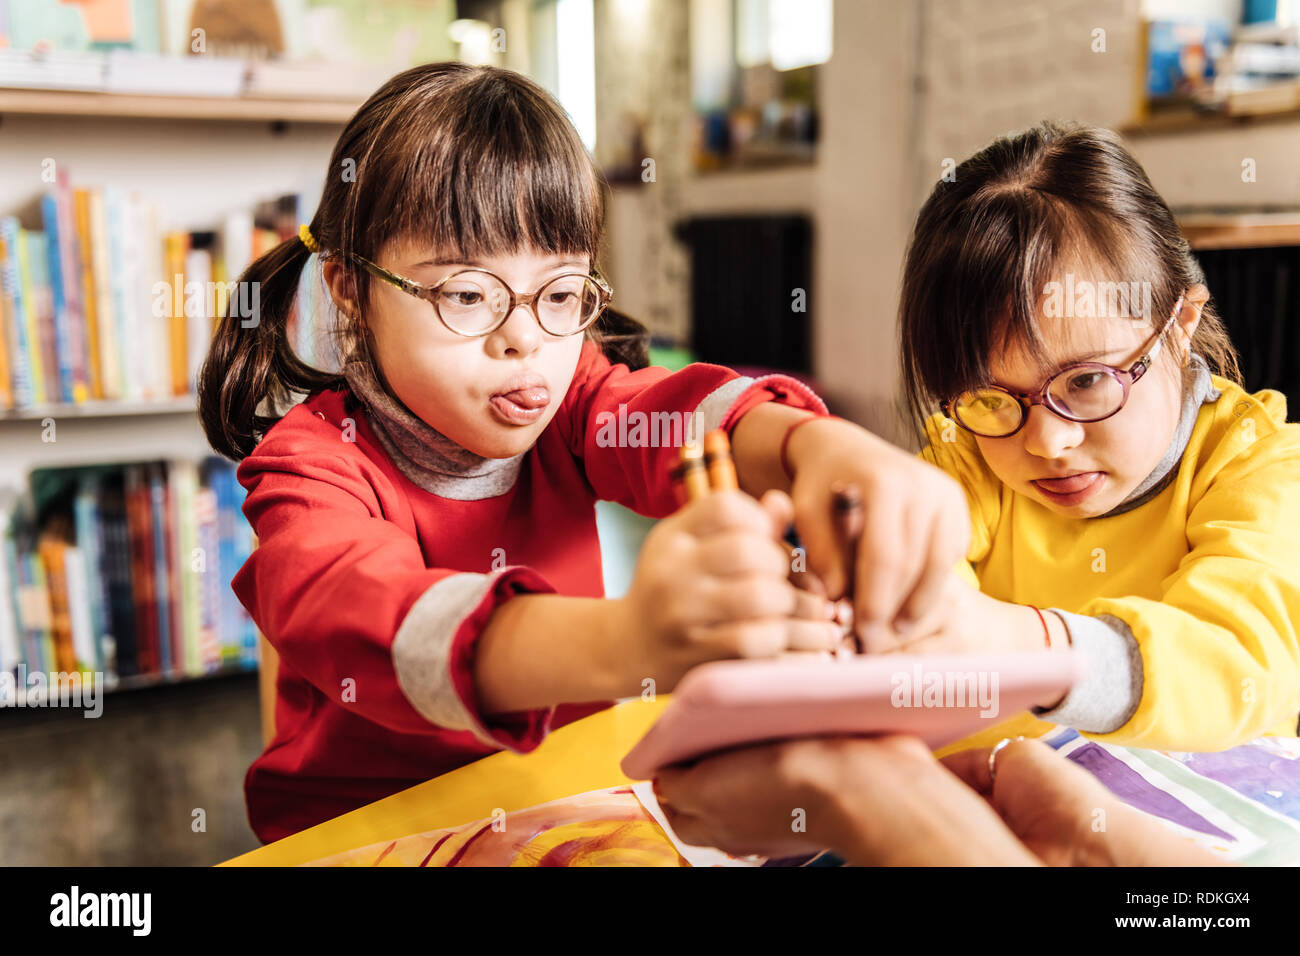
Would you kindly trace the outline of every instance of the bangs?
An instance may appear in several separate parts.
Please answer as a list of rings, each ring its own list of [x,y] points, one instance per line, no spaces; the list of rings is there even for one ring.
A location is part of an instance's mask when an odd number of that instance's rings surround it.
[[[359,165],[353,229],[346,230],[357,239],[353,250],[370,259],[379,251],[363,237],[382,237],[384,241],[409,241],[460,261],[527,252],[587,255],[595,263],[604,221],[601,188],[589,155],[564,112],[544,90],[519,75],[487,68],[452,76],[441,88],[413,90],[396,102],[372,140],[383,145]]]
[[[901,310],[905,374],[923,393],[931,407],[994,379],[990,366],[995,356],[1017,353],[1027,357],[1045,375],[1055,362],[1043,335],[1042,318],[1054,282],[1058,306],[1076,283],[1104,291],[1118,314],[1151,324],[1150,302],[1159,303],[1164,293],[1148,265],[1155,256],[1145,236],[1096,211],[1021,183],[985,187],[957,204],[929,202],[922,211],[915,234],[929,237],[923,249],[914,239],[908,254]],[[1064,328],[1080,332],[1096,317],[1081,313]],[[1057,315],[1075,316],[1071,302]]]

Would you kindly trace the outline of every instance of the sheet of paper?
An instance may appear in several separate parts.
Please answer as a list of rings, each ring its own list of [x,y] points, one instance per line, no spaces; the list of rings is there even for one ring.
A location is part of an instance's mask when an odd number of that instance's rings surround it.
[[[678,853],[694,867],[706,867],[723,866],[732,867],[761,866],[765,862],[764,858],[756,856],[736,857],[714,848],[692,846],[681,841],[673,831],[657,801],[650,781],[643,781],[631,785],[632,792],[672,842]]]

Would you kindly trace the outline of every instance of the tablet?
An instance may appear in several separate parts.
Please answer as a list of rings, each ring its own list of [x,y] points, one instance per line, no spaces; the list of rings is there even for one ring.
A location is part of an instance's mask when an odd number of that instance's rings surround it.
[[[807,736],[913,733],[934,749],[1004,721],[1034,705],[1059,699],[1083,674],[1083,659],[1076,651],[1045,651],[989,655],[935,656],[883,654],[834,659],[790,656],[778,659],[710,662],[691,669],[677,685],[669,706],[620,764],[624,773],[631,779],[650,779],[659,768],[732,747]]]

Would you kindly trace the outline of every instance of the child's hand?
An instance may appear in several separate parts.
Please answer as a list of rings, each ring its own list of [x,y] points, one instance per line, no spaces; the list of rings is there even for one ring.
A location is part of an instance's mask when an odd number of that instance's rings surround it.
[[[1068,634],[1061,619],[1049,611],[1043,611],[1043,619],[1029,606],[1000,601],[981,592],[956,573],[950,573],[944,583],[940,598],[914,627],[909,637],[885,633],[875,650],[925,654],[991,654],[1066,648],[1069,644]],[[1047,635],[1044,631],[1044,623],[1050,628]]]
[[[858,484],[865,506],[864,527],[857,551],[854,588],[855,628],[870,651],[887,644],[890,632],[906,639],[941,599],[953,566],[966,557],[970,533],[970,513],[960,486],[947,475],[855,425],[836,419],[823,419],[803,425],[791,435],[786,455],[794,474],[791,491],[797,532],[806,548],[809,568],[821,581],[829,597],[836,600],[846,592],[846,570],[842,547],[832,522],[831,489],[837,482]]]
[[[659,690],[669,691],[691,666],[714,659],[773,656],[788,650],[830,650],[837,645],[841,631],[830,618],[830,604],[823,598],[795,588],[789,581],[789,556],[779,538],[789,523],[793,508],[787,495],[769,491],[761,504],[740,491],[711,493],[657,524],[646,538],[629,592],[615,603],[620,672],[627,687],[641,688],[643,679],[654,678]]]

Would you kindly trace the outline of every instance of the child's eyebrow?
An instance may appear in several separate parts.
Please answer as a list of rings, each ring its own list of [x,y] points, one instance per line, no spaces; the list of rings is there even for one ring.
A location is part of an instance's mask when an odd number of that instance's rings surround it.
[[[1121,350],[1124,347],[1114,347],[1114,348],[1099,350],[1080,354],[1051,367],[1057,370],[1064,369],[1074,365],[1092,361],[1112,354]],[[1004,384],[999,381],[995,380],[995,384]]]
[[[1062,367],[1074,364],[1091,361],[1112,354],[1119,350],[1116,348],[1110,348],[1081,354],[1062,364]]]
[[[462,260],[451,258],[426,259],[416,263],[414,267],[435,266],[465,265],[473,268],[486,269],[485,263],[475,259]],[[567,259],[546,267],[548,269],[573,267],[586,268],[586,262],[582,260]]]

